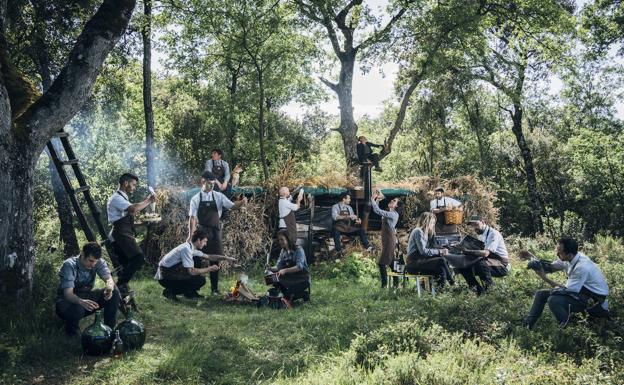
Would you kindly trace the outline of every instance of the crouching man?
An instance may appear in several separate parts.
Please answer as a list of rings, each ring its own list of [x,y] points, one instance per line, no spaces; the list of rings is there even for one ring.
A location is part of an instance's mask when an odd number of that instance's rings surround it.
[[[102,258],[102,247],[96,242],[89,242],[84,245],[80,255],[66,259],[60,269],[59,274],[60,282],[57,295],[56,308],[56,313],[65,323],[65,332],[71,336],[76,335],[80,332],[79,323],[82,318],[92,314],[97,310],[103,308],[104,320],[105,324],[112,328],[116,327],[116,316],[121,298],[119,291],[116,287],[106,261]],[[106,288],[94,290],[96,274],[106,282]]]
[[[592,317],[608,317],[608,304],[607,297],[609,288],[604,276],[596,264],[589,258],[578,251],[578,244],[575,239],[568,237],[562,237],[558,242],[556,252],[558,259],[551,263],[549,270],[566,272],[568,278],[565,287],[547,277],[544,269],[539,267],[535,269],[536,274],[554,289],[537,290],[528,316],[524,318],[524,325],[531,330],[541,315],[547,303],[560,326],[565,327],[569,321],[571,313],[587,311]]]
[[[292,301],[302,298],[305,301],[309,301],[310,276],[305,254],[303,248],[294,244],[288,236],[287,230],[280,230],[277,234],[277,240],[281,248],[280,254],[276,266],[269,269],[276,274],[279,281],[274,284],[282,293],[286,301],[287,306],[292,306]]]
[[[164,289],[162,295],[169,299],[176,300],[178,294],[183,294],[185,298],[192,299],[203,298],[198,292],[206,283],[205,275],[219,270],[219,265],[215,264],[203,268],[194,266],[201,266],[200,259],[206,259],[212,262],[217,263],[221,260],[234,261],[232,257],[206,255],[202,251],[208,241],[209,235],[205,230],[195,230],[190,240],[179,245],[164,256],[159,263],[155,278]]]

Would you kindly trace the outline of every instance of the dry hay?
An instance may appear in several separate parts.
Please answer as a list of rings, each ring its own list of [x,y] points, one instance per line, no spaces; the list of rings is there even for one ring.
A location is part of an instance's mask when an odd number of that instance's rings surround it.
[[[270,235],[267,225],[264,205],[262,201],[252,198],[247,205],[238,210],[231,210],[223,221],[223,243],[225,255],[237,258],[237,263],[246,266],[253,262],[258,255],[263,255],[270,246]],[[156,202],[157,210],[161,215],[161,222],[151,225],[146,239],[147,247],[146,259],[151,265],[156,266],[163,255],[186,240],[188,236],[188,219],[189,201],[183,189],[175,189],[162,188],[158,190]]]

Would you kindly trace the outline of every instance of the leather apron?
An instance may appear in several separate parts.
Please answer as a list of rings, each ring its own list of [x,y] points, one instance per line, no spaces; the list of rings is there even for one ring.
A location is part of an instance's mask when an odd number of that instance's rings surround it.
[[[124,254],[126,258],[130,259],[143,254],[143,252],[137,243],[135,238],[134,217],[132,214],[128,213],[126,215],[113,223],[112,235],[114,242],[120,251]],[[117,193],[127,200],[118,190]]]
[[[395,252],[397,244],[397,239],[395,230],[390,226],[387,218],[382,218],[382,226],[381,230],[382,248],[381,253],[378,260],[378,264],[385,265],[390,265],[394,257]]]
[[[340,219],[335,221],[334,228],[339,232],[345,234],[350,234],[359,231],[359,228],[351,226],[351,219]],[[340,210],[339,215],[349,217],[350,213],[346,205],[343,207],[339,206]]]
[[[435,227],[436,235],[451,234],[455,234],[459,232],[457,225],[445,225],[445,217],[444,212],[436,213],[436,223]],[[444,196],[443,201],[444,205],[440,205],[438,199],[436,199],[436,209],[446,208],[446,200]]]
[[[506,267],[507,265],[499,255],[491,251],[490,252],[489,256],[485,259],[486,265],[491,266]],[[484,239],[487,240],[488,237],[491,229],[488,225],[488,229],[485,235]]]
[[[218,166],[213,159],[212,161],[211,159],[212,165],[212,172],[216,179],[217,180],[221,183],[223,183],[225,179],[225,170],[223,166],[223,161],[220,161]],[[214,189],[219,192],[226,193],[226,191],[221,191],[219,187],[215,184]],[[229,190],[230,185],[228,182],[228,188],[225,190]]]
[[[295,245],[298,237],[296,218],[294,211],[292,211],[287,215],[281,219],[283,219],[286,225],[286,232],[287,230],[289,240]]]
[[[279,283],[288,288],[297,285],[302,285],[309,284],[310,280],[310,276],[309,271],[303,270],[298,272],[284,275],[279,278]],[[293,267],[296,265],[295,261],[292,259],[285,262],[284,268],[288,268]],[[292,250],[291,253],[295,253]]]
[[[214,192],[211,191],[212,196],[212,200],[208,201],[204,201],[202,191],[200,191],[199,194],[200,201],[198,207],[198,211],[197,215],[199,227],[202,230],[208,233],[208,241],[206,245],[202,250],[203,253],[210,254],[223,255],[223,250],[220,225],[220,218],[215,198]]]

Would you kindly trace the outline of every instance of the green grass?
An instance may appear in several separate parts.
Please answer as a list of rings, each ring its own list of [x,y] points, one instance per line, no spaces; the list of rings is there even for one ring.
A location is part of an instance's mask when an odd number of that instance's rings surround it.
[[[477,299],[462,286],[433,298],[426,296],[419,299],[413,290],[388,291],[379,289],[373,278],[374,264],[352,258],[337,264],[326,264],[315,267],[312,302],[287,311],[227,304],[212,296],[205,300],[172,302],[161,297],[161,286],[147,277],[134,283],[141,309],[139,317],[146,327],[148,336],[143,350],[126,355],[122,359],[84,357],[81,353],[79,339],[66,339],[52,309],[52,299],[42,291],[42,302],[22,315],[4,311],[0,318],[0,384],[32,384],[33,380],[52,384],[215,384],[294,383],[300,384],[421,383],[466,383],[470,377],[477,383],[550,383],[620,383],[624,380],[618,369],[624,361],[622,346],[623,327],[619,319],[593,323],[577,317],[575,324],[564,330],[558,329],[547,311],[533,333],[521,328],[517,322],[530,304],[533,292],[541,286],[527,270],[516,268],[510,277],[497,281],[496,291]],[[624,267],[619,264],[607,268],[609,281],[624,282]],[[621,291],[614,290],[610,305],[616,309],[623,304]],[[253,275],[253,289],[260,294],[265,290],[259,275]],[[225,290],[233,283],[234,277],[222,277],[221,289]]]

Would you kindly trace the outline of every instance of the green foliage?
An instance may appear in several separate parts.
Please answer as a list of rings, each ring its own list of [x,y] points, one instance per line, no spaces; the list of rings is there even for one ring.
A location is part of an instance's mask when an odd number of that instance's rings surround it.
[[[323,261],[317,264],[317,270],[319,277],[327,279],[335,279],[346,282],[364,280],[377,277],[378,271],[376,263],[371,259],[359,253],[352,253],[342,259]]]

